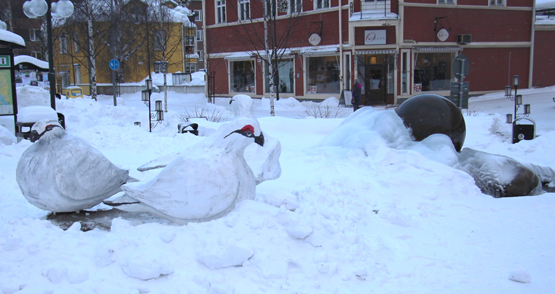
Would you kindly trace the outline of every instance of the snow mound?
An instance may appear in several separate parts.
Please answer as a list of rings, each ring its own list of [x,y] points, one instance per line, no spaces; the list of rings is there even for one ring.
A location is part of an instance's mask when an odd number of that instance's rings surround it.
[[[208,252],[199,254],[197,260],[211,270],[232,267],[242,266],[244,262],[253,256],[252,250],[234,245],[230,245],[223,249],[221,248],[217,248],[213,249]]]
[[[49,91],[43,88],[36,86],[23,86],[16,89],[18,100],[17,98],[18,110],[24,107],[31,106],[50,106],[50,95]]]
[[[8,145],[15,144],[17,140],[16,141],[16,137],[5,127],[1,125],[0,126],[0,145]]]

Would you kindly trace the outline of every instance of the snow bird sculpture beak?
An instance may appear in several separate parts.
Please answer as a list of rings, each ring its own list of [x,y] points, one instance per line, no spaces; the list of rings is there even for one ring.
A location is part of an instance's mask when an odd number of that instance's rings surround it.
[[[42,133],[39,134],[36,130],[32,130],[30,136],[30,141],[33,142],[34,142],[40,139],[46,132],[50,131],[54,128],[56,127],[60,127],[61,129],[61,126],[55,125],[47,125]]]
[[[260,136],[255,136],[254,133],[254,127],[251,125],[247,125],[242,128],[243,129],[233,131],[224,137],[224,139],[234,133],[238,133],[244,136],[255,139],[255,143],[260,144],[258,145],[263,146],[264,142],[264,138],[262,132],[261,132]]]

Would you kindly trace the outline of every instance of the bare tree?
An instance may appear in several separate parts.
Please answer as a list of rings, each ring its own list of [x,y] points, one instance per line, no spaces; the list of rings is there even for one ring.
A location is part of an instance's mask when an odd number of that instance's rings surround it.
[[[160,62],[160,68],[163,74],[164,80],[164,111],[167,112],[167,72],[168,68],[182,63],[182,58],[172,58],[176,54],[181,54],[182,44],[194,44],[196,33],[196,26],[190,20],[187,15],[173,10],[165,6],[159,0],[155,5],[151,11],[148,23],[150,30],[153,34],[153,51],[151,52],[153,59]]]
[[[254,19],[247,15],[246,6],[232,6],[237,14],[240,15],[239,20],[241,27],[237,32],[246,42],[251,45],[252,52],[268,66],[270,99],[270,112],[271,116],[275,116],[274,103],[274,93],[279,100],[279,83],[276,85],[279,67],[284,64],[282,62],[284,55],[293,44],[294,46],[295,38],[291,38],[292,33],[296,30],[299,23],[303,1],[267,0],[260,0],[261,3],[248,1],[255,4],[250,7],[248,7],[249,11],[254,11],[256,15],[262,15],[262,29],[260,19]],[[290,6],[291,2],[295,5]]]

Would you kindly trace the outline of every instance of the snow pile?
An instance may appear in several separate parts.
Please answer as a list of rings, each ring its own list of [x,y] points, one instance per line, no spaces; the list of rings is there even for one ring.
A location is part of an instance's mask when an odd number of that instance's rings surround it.
[[[254,111],[262,130],[279,139],[282,149],[280,159],[282,174],[278,179],[264,182],[256,186],[256,199],[241,201],[227,216],[207,222],[178,225],[145,215],[108,219],[111,231],[96,228],[83,233],[78,222],[65,231],[47,219],[48,213],[27,203],[15,180],[16,165],[21,155],[31,144],[27,139],[12,145],[0,145],[0,257],[0,291],[10,293],[362,293],[453,293],[551,293],[555,285],[553,230],[555,226],[555,198],[551,192],[530,197],[496,198],[482,193],[470,174],[453,167],[453,156],[445,135],[434,135],[419,143],[412,142],[393,111],[374,108],[362,108],[346,119],[298,119],[309,104],[286,97],[276,101],[276,117],[270,117],[268,98],[255,101]],[[111,97],[99,95],[98,103],[89,99],[57,100],[57,110],[65,114],[68,133],[84,138],[118,166],[130,169],[131,176],[144,182],[152,179],[152,173],[136,171],[138,166],[168,153],[183,150],[201,141],[203,137],[177,133],[178,114],[196,107],[210,107],[198,95],[169,94],[166,120],[149,131],[148,109],[137,94],[124,96],[115,108]],[[467,134],[464,147],[511,157],[520,162],[555,167],[553,108],[553,88],[522,90],[526,103],[532,103],[532,117],[537,123],[537,139],[511,144],[511,126],[503,123],[504,114],[513,112],[515,104],[500,93],[471,99],[470,106],[477,111],[465,115]],[[215,107],[231,113],[230,98],[217,98]],[[205,122],[216,128],[224,123]]]
[[[16,91],[17,93],[17,102],[18,110],[21,110],[21,108],[29,106],[51,106],[50,97],[50,92],[44,88],[33,86],[25,86],[21,87],[18,87]]]

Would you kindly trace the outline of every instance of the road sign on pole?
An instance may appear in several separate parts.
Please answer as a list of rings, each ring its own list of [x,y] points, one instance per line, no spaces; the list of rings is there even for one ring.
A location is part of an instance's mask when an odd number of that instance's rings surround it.
[[[119,61],[116,59],[112,59],[111,61],[110,59],[109,65],[112,70],[117,70],[119,67]]]

